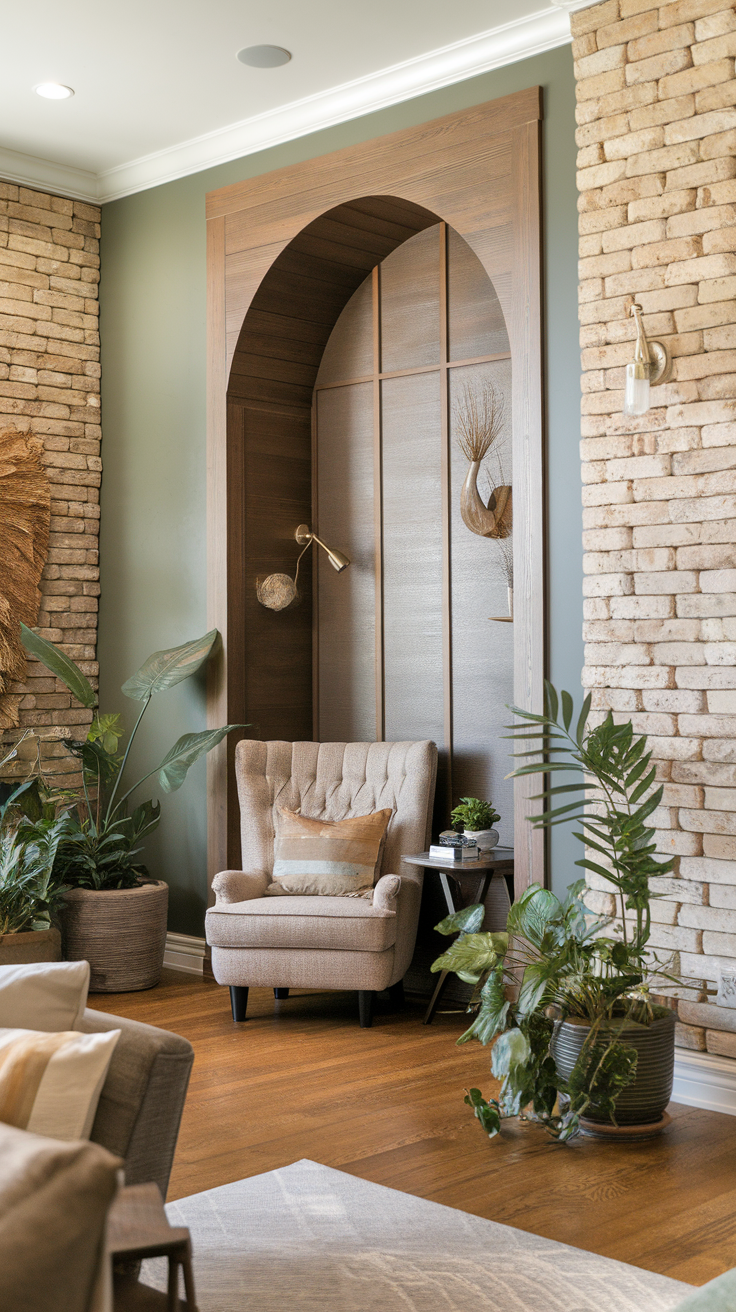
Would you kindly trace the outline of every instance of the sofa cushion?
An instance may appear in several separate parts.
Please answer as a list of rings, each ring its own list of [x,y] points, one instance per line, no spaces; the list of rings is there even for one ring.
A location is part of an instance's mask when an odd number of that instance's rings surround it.
[[[2,1307],[19,1312],[90,1312],[104,1255],[105,1222],[108,1208],[116,1191],[119,1160],[97,1145],[86,1142],[63,1143],[0,1124],[0,1268],[2,1272]]]
[[[266,890],[266,895],[307,895],[359,897],[370,893],[379,873],[386,832],[392,813],[391,807],[369,814],[332,821],[322,818],[310,818],[279,806],[274,852],[273,881]]]
[[[0,1028],[20,1028],[50,1032],[78,1029],[85,1010],[90,977],[90,967],[86,961],[50,962],[0,966]]]
[[[282,898],[270,897],[217,906],[207,911],[207,934],[209,944],[220,947],[325,949],[381,952],[395,944],[396,914],[379,909],[361,899],[324,896],[291,896]]]

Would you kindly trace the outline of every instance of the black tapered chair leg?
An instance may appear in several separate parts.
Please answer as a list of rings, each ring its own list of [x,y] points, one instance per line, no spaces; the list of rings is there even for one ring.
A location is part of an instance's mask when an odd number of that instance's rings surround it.
[[[284,1000],[288,999],[289,995],[289,988],[275,988],[273,989],[275,1000]]]
[[[368,1028],[372,1026],[373,1012],[374,992],[369,990],[359,990],[358,995],[360,1028]]]
[[[404,985],[402,980],[401,980],[389,987],[389,994],[391,1003],[395,1010],[403,1010],[405,1003]]]
[[[248,987],[240,986],[230,986],[230,994],[232,1015],[234,1022],[244,1022],[246,1017],[248,998]]]

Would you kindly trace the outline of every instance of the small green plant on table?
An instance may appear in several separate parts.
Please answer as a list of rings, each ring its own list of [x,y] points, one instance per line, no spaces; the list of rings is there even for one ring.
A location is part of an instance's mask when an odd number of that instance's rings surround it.
[[[461,798],[460,804],[451,811],[451,820],[454,826],[462,825],[465,831],[480,831],[490,829],[500,819],[500,815],[495,810],[492,803],[475,798]]]

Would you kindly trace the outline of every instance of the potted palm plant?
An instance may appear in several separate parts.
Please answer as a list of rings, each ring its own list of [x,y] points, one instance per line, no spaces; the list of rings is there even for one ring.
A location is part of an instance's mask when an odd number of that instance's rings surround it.
[[[575,726],[572,697],[546,685],[544,715],[513,709],[523,723],[511,727],[510,734],[525,761],[513,774],[566,774],[568,782],[553,782],[539,795],[546,807],[531,823],[545,828],[571,820],[586,852],[576,864],[604,880],[616,899],[617,915],[597,919],[585,910],[583,879],[574,884],[564,901],[533,883],[510,909],[506,933],[479,933],[485,909],[480,904],[449,916],[436,928],[459,936],[431,969],[453,970],[475,989],[470,1005],[475,1020],[458,1041],[493,1042],[492,1072],[503,1081],[499,1100],[487,1100],[474,1088],[465,1097],[491,1137],[499,1130],[502,1116],[523,1114],[544,1124],[553,1136],[564,1142],[580,1131],[636,1138],[660,1131],[672,1090],[675,1012],[653,1000],[674,977],[647,945],[650,932],[651,879],[671,871],[672,859],[657,858],[653,830],[646,823],[663,797],[644,736],[635,737],[631,723],[615,724],[611,715],[596,727],[589,727],[590,697],[586,698]]]
[[[90,961],[92,991],[113,992],[150,988],[158,982],[163,962],[167,924],[168,888],[164,881],[151,879],[141,859],[141,844],[160,822],[160,804],[149,799],[132,806],[132,796],[147,780],[155,778],[164,794],[180,788],[192,764],[219,743],[236,725],[182,735],[160,763],[131,784],[126,772],[132,745],[152,697],[190,677],[207,661],[219,636],[215,629],[203,637],[151,655],[122,688],[123,693],[140,704],[140,711],[122,752],[118,749],[123,733],[119,715],[95,715],[86,740],[65,743],[81,765],[82,790],[69,814],[67,829],[56,852],[53,870],[55,883],[64,889],[63,942],[65,957]],[[22,624],[22,641],[28,652],[60,678],[83,706],[93,710],[97,705],[97,695],[78,666],[57,647]]]

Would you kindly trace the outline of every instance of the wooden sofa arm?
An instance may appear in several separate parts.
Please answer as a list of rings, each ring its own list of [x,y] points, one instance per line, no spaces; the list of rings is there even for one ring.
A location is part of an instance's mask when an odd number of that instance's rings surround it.
[[[271,880],[267,874],[256,874],[243,871],[228,870],[218,873],[214,878],[212,886],[218,904],[230,904],[262,897]]]

